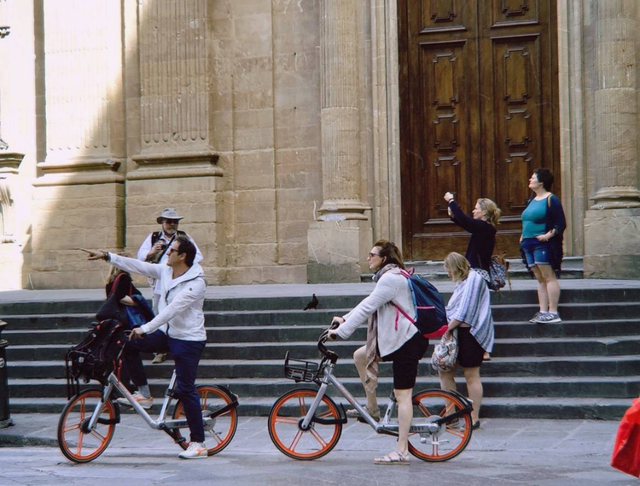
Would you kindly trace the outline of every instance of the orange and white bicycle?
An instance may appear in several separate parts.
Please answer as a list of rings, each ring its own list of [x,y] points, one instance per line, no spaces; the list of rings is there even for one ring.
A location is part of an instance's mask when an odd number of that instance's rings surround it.
[[[110,443],[115,431],[116,424],[120,423],[120,409],[116,398],[120,396],[125,398],[134,411],[138,413],[151,428],[164,431],[183,449],[187,449],[189,443],[180,430],[188,427],[182,402],[178,400],[175,405],[172,419],[165,419],[174,396],[173,391],[177,383],[175,369],[174,371],[157,419],[153,419],[145,409],[133,399],[131,394],[119,380],[114,372],[109,374],[102,389],[92,388],[81,391],[71,398],[63,410],[59,420],[57,435],[59,448],[67,459],[77,463],[87,463],[99,457],[106,449]],[[217,385],[203,385],[195,387],[200,398],[205,434],[205,442],[209,456],[216,454],[228,446],[235,434],[238,422],[237,410],[238,402],[237,396],[225,387]]]
[[[296,460],[313,460],[328,454],[337,444],[341,436],[343,424],[348,423],[344,406],[339,407],[327,393],[331,385],[359,412],[361,419],[369,425],[379,434],[398,436],[398,428],[396,400],[392,392],[383,419],[379,423],[369,415],[365,407],[361,406],[333,373],[338,357],[336,353],[326,348],[327,330],[319,337],[318,348],[323,356],[321,363],[290,359],[288,352],[285,358],[285,376],[297,382],[314,382],[319,388],[306,387],[294,389],[281,396],[272,407],[268,420],[268,428],[271,440],[282,453]],[[410,429],[409,453],[426,462],[442,462],[454,458],[466,448],[472,436],[472,402],[458,393],[436,389],[429,389],[413,394],[414,416]]]

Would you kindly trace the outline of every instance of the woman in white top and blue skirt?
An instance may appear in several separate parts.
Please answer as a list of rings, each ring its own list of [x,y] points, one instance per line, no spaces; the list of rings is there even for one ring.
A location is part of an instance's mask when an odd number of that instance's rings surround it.
[[[480,368],[485,352],[491,353],[494,342],[494,327],[490,304],[490,297],[486,282],[480,274],[471,268],[466,258],[460,254],[453,252],[447,256],[444,263],[445,269],[456,286],[447,306],[448,330],[446,336],[451,334],[454,329],[458,329],[458,359],[456,365],[450,372],[439,372],[441,387],[445,390],[456,390],[455,376],[458,365],[462,368],[467,385],[469,397],[473,402],[473,410],[471,416],[474,430],[480,427],[479,415],[483,394],[483,388],[480,378]]]

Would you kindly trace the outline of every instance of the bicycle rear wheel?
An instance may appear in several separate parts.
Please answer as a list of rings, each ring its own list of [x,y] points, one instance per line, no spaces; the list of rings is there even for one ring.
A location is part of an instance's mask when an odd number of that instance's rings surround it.
[[[102,396],[102,390],[90,389],[81,392],[72,398],[64,408],[59,420],[57,432],[58,445],[62,453],[70,460],[77,463],[87,463],[101,455],[108,446],[113,436],[115,429],[115,419],[119,415],[117,405],[110,400],[107,401],[102,412],[99,417],[99,421],[94,429],[89,431],[85,428]]]
[[[307,431],[301,430],[299,426],[308,411],[319,390],[310,388],[302,388],[290,391],[281,396],[272,407],[268,420],[268,428],[270,437],[275,446],[283,453],[289,457],[299,460],[312,460],[322,457],[331,451],[337,444],[342,432],[342,423],[322,424],[313,421]],[[319,419],[337,420],[341,418],[338,408],[333,400],[329,396],[323,396],[315,415]]]
[[[216,386],[203,385],[197,387],[196,390],[200,398],[201,407],[205,424],[205,440],[204,442],[208,452],[208,457],[218,453],[228,446],[236,433],[238,422],[237,409],[234,407],[219,415],[212,417],[219,410],[233,402],[235,399],[222,389]],[[174,420],[185,416],[183,403],[180,399],[176,404],[173,415]],[[183,449],[187,449],[190,443],[185,441],[179,443]],[[181,432],[179,428],[175,430],[177,438],[181,438]]]
[[[470,411],[461,415],[456,422],[442,425],[436,433],[422,435],[415,433],[409,435],[409,452],[416,457],[427,462],[441,462],[449,460],[460,454],[466,447],[471,439],[472,431],[472,424]],[[426,390],[413,395],[414,411],[414,417],[412,425],[433,421],[464,409],[465,405],[461,399],[452,394],[442,390]]]

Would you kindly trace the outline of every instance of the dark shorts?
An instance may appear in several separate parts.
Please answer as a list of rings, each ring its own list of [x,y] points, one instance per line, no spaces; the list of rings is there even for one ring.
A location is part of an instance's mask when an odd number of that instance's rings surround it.
[[[392,361],[393,371],[394,389],[412,389],[415,385],[418,369],[418,365],[420,360],[424,355],[429,345],[429,340],[423,337],[420,333],[417,333],[400,348],[389,355],[384,357],[382,361]]]
[[[459,348],[458,355],[458,362],[461,367],[468,368],[480,367],[482,363],[485,350],[480,345],[470,332],[471,327],[458,327],[458,344]]]
[[[550,250],[549,241],[542,242],[534,238],[528,238],[521,241],[520,246],[524,253],[527,263],[531,267],[537,265],[550,265]]]

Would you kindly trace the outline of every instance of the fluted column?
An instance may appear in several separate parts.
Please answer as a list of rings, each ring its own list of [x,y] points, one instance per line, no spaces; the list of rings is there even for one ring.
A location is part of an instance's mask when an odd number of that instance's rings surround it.
[[[308,255],[307,276],[309,282],[334,282],[359,281],[361,272],[366,271],[366,256],[372,244],[372,233],[369,206],[363,202],[363,139],[361,132],[365,97],[370,95],[362,87],[364,45],[368,34],[365,29],[367,10],[359,0],[323,0],[320,4],[321,46],[321,133],[323,200],[317,220],[310,223],[308,234]]]
[[[589,196],[595,202],[585,214],[584,223],[585,253],[584,258],[584,275],[590,278],[610,278],[637,279],[640,274],[640,248],[637,229],[640,225],[639,163],[638,158],[639,142],[638,103],[637,99],[638,81],[637,77],[638,59],[637,39],[638,23],[638,8],[635,0],[599,0],[593,2],[594,55],[593,90],[594,122],[592,151],[589,155],[589,170],[595,194]]]
[[[597,2],[595,25],[596,41],[595,47],[597,84],[595,89],[596,131],[598,139],[598,152],[595,184],[598,189],[593,197],[595,201],[594,209],[625,208],[640,207],[640,192],[638,188],[638,107],[637,52],[636,39],[638,26],[636,0],[601,0]]]
[[[354,0],[324,0],[321,4],[321,60],[322,66],[321,89],[321,128],[323,187],[324,200],[319,212],[321,221],[340,220],[367,220],[363,213],[368,207],[362,203],[360,194],[361,176],[359,89],[358,57],[359,53],[358,2]]]

